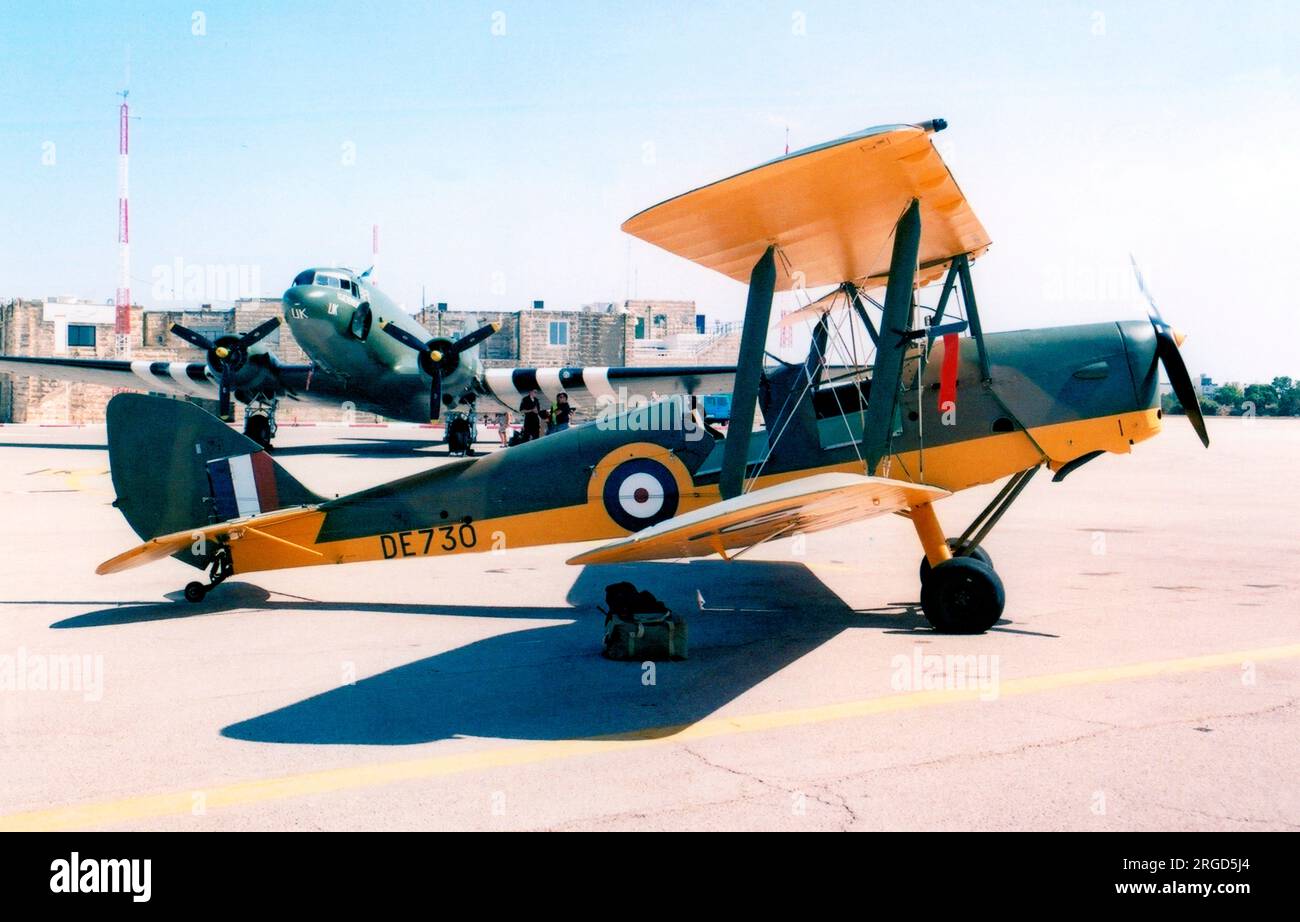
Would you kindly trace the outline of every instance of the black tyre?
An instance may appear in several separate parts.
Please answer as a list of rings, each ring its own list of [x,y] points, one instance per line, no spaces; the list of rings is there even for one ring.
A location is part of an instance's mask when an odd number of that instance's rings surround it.
[[[466,454],[472,446],[470,428],[464,419],[459,417],[452,420],[447,426],[446,437],[449,453],[454,454]]]
[[[244,429],[244,435],[268,450],[271,448],[271,434],[269,418],[262,415],[255,415],[247,418]]]
[[[965,556],[981,561],[991,568],[993,567],[991,557],[983,547],[979,546]],[[920,579],[923,586],[932,570],[927,558],[923,556],[919,567]],[[950,537],[947,542],[951,551],[955,549],[958,539]]]
[[[1005,605],[1005,594],[1001,580],[992,568],[974,557],[961,557],[946,561],[935,568],[922,586],[921,603],[926,618],[938,632],[958,634],[976,634],[984,632],[999,620]]]
[[[203,601],[207,592],[207,587],[203,584],[195,581],[187,584],[184,589],[184,596],[186,600],[192,603],[198,603]]]

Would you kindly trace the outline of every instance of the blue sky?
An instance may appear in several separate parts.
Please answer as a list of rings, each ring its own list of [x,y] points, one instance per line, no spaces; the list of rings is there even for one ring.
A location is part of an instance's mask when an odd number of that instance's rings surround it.
[[[172,306],[156,297],[159,266],[238,265],[254,269],[263,293],[278,294],[305,265],[370,263],[370,225],[382,227],[378,283],[413,310],[426,293],[457,308],[514,308],[540,297],[555,308],[626,297],[694,298],[711,318],[739,318],[744,288],[621,235],[619,222],[651,203],[781,154],[787,124],[794,149],[873,125],[945,116],[952,126],[937,140],[995,245],[974,271],[987,327],[995,330],[1142,315],[1128,272],[1128,252],[1136,253],[1168,319],[1191,334],[1185,348],[1190,366],[1226,380],[1300,374],[1300,358],[1284,334],[1300,298],[1286,280],[1300,246],[1298,10],[1296,3],[1137,3],[891,4],[812,2],[650,4],[493,2],[433,4],[239,3],[0,3],[0,184],[7,219],[0,225],[0,296],[111,298],[116,278],[116,105],[130,59],[133,294],[147,306]]]

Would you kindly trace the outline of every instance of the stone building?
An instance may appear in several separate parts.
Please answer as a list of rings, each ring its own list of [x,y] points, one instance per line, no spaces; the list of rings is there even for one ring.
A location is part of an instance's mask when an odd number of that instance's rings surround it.
[[[14,300],[0,306],[0,354],[28,356],[113,359],[115,355],[114,306],[66,298],[51,298],[40,301]],[[225,309],[144,311],[139,305],[131,308],[132,360],[202,362],[205,358],[204,351],[169,333],[171,325],[178,322],[210,338],[247,331],[273,316],[282,316],[280,299],[244,299]],[[110,388],[33,376],[0,374],[0,422],[77,423],[103,422],[105,405],[115,392]],[[287,363],[302,363],[308,360],[284,324],[263,341],[279,358]],[[332,418],[330,413],[321,414],[321,409],[285,401],[280,421]]]
[[[489,367],[607,366],[673,364],[729,364],[735,361],[739,343],[739,324],[723,324],[706,331],[703,315],[698,315],[694,301],[641,301],[595,302],[574,310],[528,309],[507,312],[489,311],[449,311],[432,304],[417,314],[417,319],[435,335],[455,338],[494,320],[502,323],[502,328],[485,342],[479,353]]]

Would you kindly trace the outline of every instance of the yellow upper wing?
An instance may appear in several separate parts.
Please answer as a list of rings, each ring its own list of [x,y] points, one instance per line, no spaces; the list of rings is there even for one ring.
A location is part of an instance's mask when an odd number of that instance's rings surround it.
[[[912,198],[920,200],[922,231],[917,282],[922,285],[941,277],[953,257],[967,252],[973,258],[986,251],[991,241],[931,141],[932,126],[886,125],[803,150],[676,197],[637,214],[622,225],[624,232],[746,283],[753,267],[769,244],[778,244],[791,264],[778,266],[777,290],[861,280],[863,288],[880,287],[887,278],[893,228]]]
[[[825,473],[774,485],[679,515],[627,537],[572,557],[567,563],[579,565],[679,558],[722,553],[728,549],[748,547],[779,536],[815,531],[908,508],[951,495],[947,490],[895,480],[847,473]]]

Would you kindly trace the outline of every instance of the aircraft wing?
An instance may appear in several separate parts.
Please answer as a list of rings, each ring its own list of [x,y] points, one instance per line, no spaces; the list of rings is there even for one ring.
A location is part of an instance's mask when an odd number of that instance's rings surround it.
[[[218,387],[205,362],[192,362],[13,356],[0,355],[0,372],[23,376],[33,376],[118,389],[125,389],[214,400],[218,399]],[[307,364],[297,365],[275,364],[275,373],[280,386],[297,395],[333,402],[341,388],[332,377]]]
[[[575,401],[585,403],[603,398],[618,400],[620,394],[647,398],[687,394],[699,396],[730,393],[734,387],[735,365],[708,366],[671,366],[619,367],[509,368],[486,369],[485,382],[495,398],[507,406],[517,407],[525,394],[537,387],[548,400],[553,401],[558,393],[565,392]]]
[[[782,253],[777,269],[776,290],[818,286],[857,279],[864,290],[883,286],[887,280],[893,228],[913,199],[920,200],[922,233],[916,279],[922,285],[941,277],[954,257],[966,253],[973,260],[989,248],[989,237],[932,142],[931,135],[946,126],[941,119],[921,124],[880,126],[794,153],[671,199],[638,213],[623,224],[622,230],[656,246],[745,283],[764,250],[774,243]]]
[[[810,532],[902,510],[948,496],[950,491],[903,481],[845,473],[825,473],[787,481],[679,515],[626,537],[570,558],[567,563],[578,565],[668,559],[719,554],[726,557],[726,550],[751,547],[774,538]]]
[[[206,362],[166,362],[158,361],[15,356],[0,356],[0,372],[115,388],[139,390],[167,394],[217,399],[217,383],[208,376]]]

